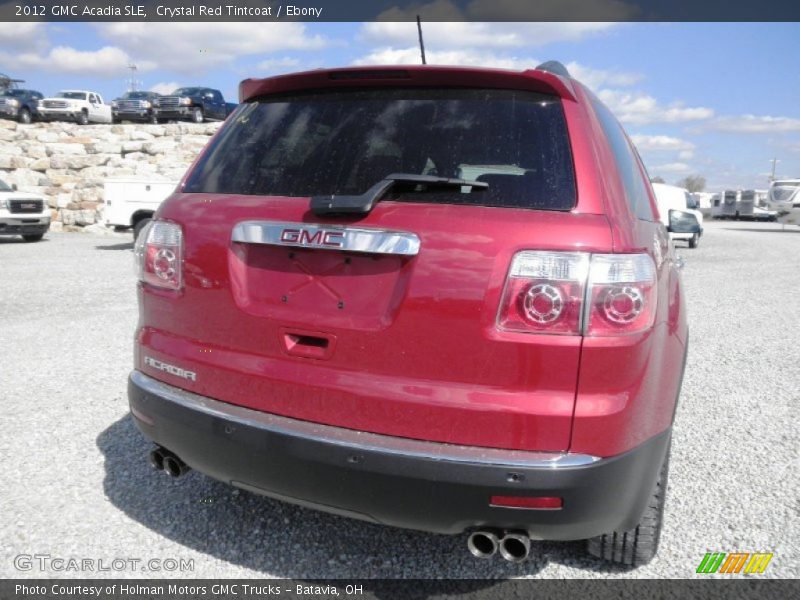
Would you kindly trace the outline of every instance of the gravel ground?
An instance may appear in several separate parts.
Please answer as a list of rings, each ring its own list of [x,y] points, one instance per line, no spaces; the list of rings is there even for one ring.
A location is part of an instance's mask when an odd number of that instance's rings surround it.
[[[22,573],[14,568],[14,556],[25,554],[101,559],[108,565],[115,558],[194,559],[193,577],[643,577],[690,577],[706,551],[767,551],[776,553],[765,576],[800,577],[797,404],[800,400],[800,363],[796,356],[800,303],[800,228],[768,224],[711,222],[698,250],[678,249],[687,261],[685,275],[691,332],[690,357],[675,429],[665,528],[660,553],[650,565],[633,571],[611,568],[583,557],[581,543],[534,543],[531,560],[523,565],[475,560],[467,553],[465,536],[450,537],[403,531],[331,516],[241,492],[193,472],[178,481],[154,473],[144,460],[148,445],[127,417],[126,376],[132,362],[132,335],[137,317],[130,237],[51,233],[42,244],[18,244],[15,238],[0,238],[0,414],[4,431],[0,443],[0,577],[92,576],[98,574],[38,570]],[[104,575],[155,576],[138,569]]]

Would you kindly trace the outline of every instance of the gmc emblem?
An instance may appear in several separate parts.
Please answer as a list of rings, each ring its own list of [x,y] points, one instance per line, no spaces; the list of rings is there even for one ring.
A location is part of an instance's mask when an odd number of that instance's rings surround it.
[[[311,232],[305,229],[288,228],[281,230],[280,241],[289,244],[293,244],[341,248],[344,244],[344,233],[340,231],[334,231],[318,229],[318,230]]]
[[[19,205],[21,209],[36,209],[37,205],[34,203],[23,203]]]

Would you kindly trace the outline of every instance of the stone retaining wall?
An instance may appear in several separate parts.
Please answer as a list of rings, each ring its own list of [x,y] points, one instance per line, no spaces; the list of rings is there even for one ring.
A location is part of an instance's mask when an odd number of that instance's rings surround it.
[[[40,194],[52,210],[53,229],[79,230],[101,220],[103,207],[103,181],[108,178],[124,177],[172,181],[179,179],[221,123],[180,123],[159,125],[137,124],[79,126],[71,123],[38,123],[23,125],[7,120],[0,120],[0,178],[10,184],[15,183],[20,190]]]

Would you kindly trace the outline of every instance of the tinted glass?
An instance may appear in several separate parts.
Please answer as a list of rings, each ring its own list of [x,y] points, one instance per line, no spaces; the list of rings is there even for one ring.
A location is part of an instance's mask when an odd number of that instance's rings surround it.
[[[1,180],[0,181],[0,192],[6,192],[13,191],[13,189],[5,182]]]
[[[57,94],[57,97],[71,99],[82,100],[86,100],[88,94],[80,92],[61,92]]]
[[[594,108],[615,157],[620,177],[624,186],[627,199],[633,212],[638,218],[646,220],[654,220],[654,217],[648,194],[649,183],[643,177],[638,156],[628,139],[619,123],[609,109],[596,98],[593,98]]]
[[[524,91],[470,89],[392,89],[340,91],[272,98],[240,105],[188,179],[184,191],[197,192],[305,197],[332,194],[360,194],[391,173],[421,174],[482,180],[490,184],[487,191],[473,191],[469,187],[423,191],[413,186],[395,186],[384,198],[406,201],[468,204],[560,210],[572,209],[576,199],[574,171],[562,106],[558,98]]]
[[[123,98],[132,99],[147,99],[151,97],[152,93],[144,91],[135,91],[133,92],[128,92],[124,94]]]
[[[188,88],[179,88],[172,93],[177,96],[184,95],[193,95],[198,94],[203,92],[201,88],[190,87]]]
[[[773,200],[781,202],[790,200],[800,187],[800,183],[788,182],[776,182],[769,191],[769,193],[772,197]]]

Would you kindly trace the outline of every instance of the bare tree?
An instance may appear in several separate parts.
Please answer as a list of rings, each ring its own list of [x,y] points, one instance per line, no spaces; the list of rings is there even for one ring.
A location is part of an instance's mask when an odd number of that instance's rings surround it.
[[[676,183],[677,187],[682,187],[686,189],[690,192],[701,192],[705,189],[706,183],[705,177],[698,175],[690,175],[681,180]]]
[[[656,176],[651,178],[651,183],[658,183],[662,184],[666,183],[664,179],[663,178],[659,176]]]

